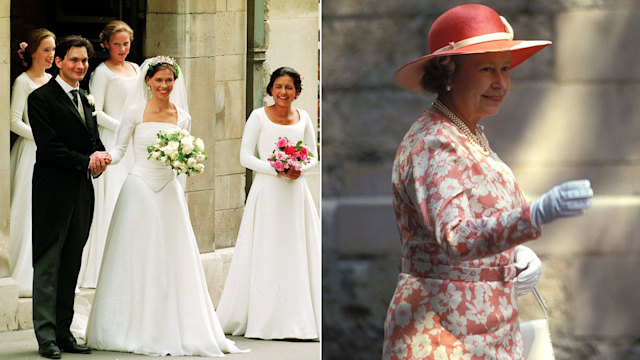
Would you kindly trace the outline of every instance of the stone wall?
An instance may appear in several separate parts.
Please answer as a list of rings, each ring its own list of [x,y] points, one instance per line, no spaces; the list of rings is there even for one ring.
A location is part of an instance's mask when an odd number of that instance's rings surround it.
[[[592,207],[583,218],[560,221],[544,227],[542,238],[529,244],[543,260],[544,270],[539,286],[549,305],[551,331],[557,359],[640,359],[640,277],[640,250],[635,229],[640,210],[640,155],[639,151],[640,115],[636,99],[640,94],[640,44],[635,39],[640,29],[640,4],[636,1],[594,1],[497,0],[484,2],[506,17],[514,28],[516,39],[550,39],[553,44],[513,71],[510,95],[497,116],[482,120],[492,147],[509,164],[529,198],[534,199],[559,182],[588,177],[596,194]],[[405,132],[421,111],[434,99],[403,91],[393,83],[392,73],[404,63],[428,52],[426,36],[433,20],[442,12],[465,1],[429,1],[407,0],[393,2],[370,0],[354,2],[323,1],[323,129],[324,164],[323,177],[324,359],[371,359],[380,357],[385,312],[395,287],[400,243],[391,206],[390,172],[396,148]],[[521,318],[542,316],[529,295],[521,298]]]
[[[245,198],[245,170],[239,163],[239,151],[243,129],[246,118],[245,108],[247,23],[247,3],[243,0],[218,1],[216,20],[216,77],[215,85],[216,123],[215,128],[216,140],[215,159],[216,179],[215,224],[216,248],[234,246],[242,215]],[[209,96],[205,90],[203,96]]]

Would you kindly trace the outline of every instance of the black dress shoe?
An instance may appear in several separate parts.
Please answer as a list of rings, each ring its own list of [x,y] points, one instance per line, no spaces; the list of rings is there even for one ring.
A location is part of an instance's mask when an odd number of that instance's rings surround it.
[[[53,342],[49,342],[39,346],[39,352],[42,357],[53,359],[61,359],[61,352],[58,346]]]
[[[64,338],[59,338],[57,341],[58,346],[62,352],[88,354],[92,351],[86,346],[77,344],[76,340],[73,336],[69,336]]]

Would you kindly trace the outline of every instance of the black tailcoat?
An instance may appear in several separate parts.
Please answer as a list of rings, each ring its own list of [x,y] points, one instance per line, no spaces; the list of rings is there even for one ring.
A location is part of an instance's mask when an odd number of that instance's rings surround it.
[[[33,211],[33,257],[34,261],[56,240],[60,228],[65,223],[78,196],[86,196],[93,204],[93,193],[78,194],[80,181],[91,181],[88,175],[89,156],[95,151],[105,150],[99,136],[96,118],[92,115],[94,108],[88,101],[86,91],[80,89],[80,97],[82,101],[86,122],[85,126],[73,102],[53,77],[48,83],[33,91],[28,98],[28,110],[30,122],[37,148],[33,177]]]

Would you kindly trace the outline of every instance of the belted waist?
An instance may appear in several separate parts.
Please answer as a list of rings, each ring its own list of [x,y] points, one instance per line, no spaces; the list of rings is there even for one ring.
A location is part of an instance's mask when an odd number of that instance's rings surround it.
[[[478,281],[510,281],[516,277],[516,270],[515,265],[511,265],[494,267],[482,267],[474,268],[434,264],[401,258],[400,272],[410,274],[419,277],[444,280],[477,282]]]

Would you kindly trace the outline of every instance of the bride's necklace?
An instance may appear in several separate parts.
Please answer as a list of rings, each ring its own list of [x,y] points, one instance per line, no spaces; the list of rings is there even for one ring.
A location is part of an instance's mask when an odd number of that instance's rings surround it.
[[[473,134],[464,122],[454,113],[449,109],[441,102],[437,98],[433,104],[434,108],[441,112],[444,115],[457,127],[458,127],[465,136],[469,139],[479,152],[485,156],[489,156],[489,148],[484,139],[482,135],[483,127],[480,125],[476,126],[476,134]]]

